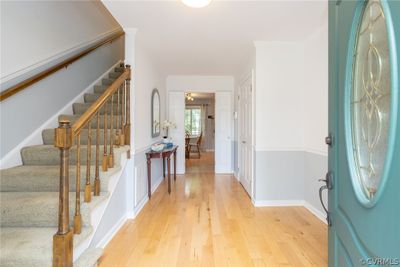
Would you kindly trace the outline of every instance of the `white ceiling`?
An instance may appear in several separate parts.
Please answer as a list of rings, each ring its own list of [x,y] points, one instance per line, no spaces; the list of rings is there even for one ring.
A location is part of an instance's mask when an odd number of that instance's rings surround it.
[[[327,1],[319,1],[213,1],[209,6],[199,9],[193,9],[185,6],[179,1],[102,1],[123,27],[132,27],[138,29],[137,40],[147,52],[163,74],[170,75],[234,75],[251,55],[254,45],[253,41],[296,41],[304,39],[321,26],[323,19],[327,17]]]

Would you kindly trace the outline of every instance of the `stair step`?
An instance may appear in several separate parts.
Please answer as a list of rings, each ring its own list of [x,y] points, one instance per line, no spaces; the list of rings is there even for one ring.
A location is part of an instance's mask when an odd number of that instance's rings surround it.
[[[113,70],[116,72],[122,72],[120,73],[124,72],[125,69],[122,67],[117,67]]]
[[[102,85],[108,85],[108,86],[112,84],[116,79],[108,78],[103,78],[102,81]]]
[[[69,120],[71,123],[72,124],[76,122],[81,116],[81,114],[77,114],[75,115],[60,115],[59,117],[59,121],[62,120]],[[104,128],[104,116],[102,115],[100,115],[100,128]],[[93,128],[97,127],[97,123],[96,119],[93,119],[91,122],[91,127]],[[113,127],[115,128],[117,125],[117,115],[114,115],[113,122]],[[107,127],[109,128],[111,124],[110,121],[110,116],[107,116]],[[118,121],[121,121],[122,116],[118,115]]]
[[[1,213],[0,221],[1,227],[54,227],[58,226],[58,216],[59,194],[58,192],[1,192],[0,195],[1,204],[0,209]],[[103,192],[97,197],[92,196],[91,203],[86,203],[83,201],[84,197],[84,193],[81,193],[81,205],[82,225],[89,226],[91,222],[91,210],[100,203],[108,198],[108,193]],[[75,192],[70,192],[69,197],[70,207],[69,211],[70,215],[70,224],[72,227],[75,208]]]
[[[42,131],[42,135],[43,141],[45,145],[52,145],[54,144],[55,136],[54,129],[46,129]],[[81,130],[80,141],[81,145],[87,145],[88,143],[88,129],[83,129]],[[95,145],[97,140],[97,130],[96,128],[92,128],[91,133],[91,138],[92,136],[91,143],[93,145]],[[102,146],[104,143],[104,129],[100,129],[100,136],[99,141]],[[111,132],[108,128],[107,133],[107,144],[109,144],[110,140],[110,134]],[[115,140],[117,137],[117,130],[113,130]],[[76,138],[72,141],[76,144]]]
[[[19,166],[2,170],[0,172],[0,186],[1,192],[59,192],[60,172],[59,165],[54,165],[52,166]],[[111,168],[106,172],[102,172],[100,167],[99,177],[100,179],[100,187],[101,191],[107,191],[108,184],[110,177],[120,169],[120,167]],[[71,192],[76,191],[76,165],[71,165],[69,173],[69,187]],[[85,187],[86,171],[86,165],[81,165],[81,191],[83,191]],[[91,183],[93,191],[95,172],[95,166],[91,166]]]
[[[60,163],[60,154],[59,149],[51,145],[37,145],[25,147],[21,149],[21,153],[22,161],[24,165],[35,165],[39,166],[56,165],[58,166]],[[129,148],[129,146],[124,146],[118,147],[114,146],[114,150],[115,162],[118,163],[120,158],[121,151],[127,151]],[[76,158],[76,146],[72,146],[69,153],[70,165],[75,165],[77,161]],[[81,164],[84,165],[86,164],[87,152],[87,146],[81,144]],[[91,164],[94,165],[95,164],[96,152],[95,154],[96,146],[91,145]],[[99,146],[100,154],[100,158],[99,160],[101,165],[103,150],[103,146]]]
[[[73,110],[74,114],[82,114],[88,109],[89,109],[92,104],[93,103],[74,103],[73,106]],[[117,105],[113,105],[113,114],[121,114],[121,106],[117,113]],[[104,114],[104,108],[100,109],[100,114]],[[110,106],[108,104],[107,106],[107,112],[111,111],[110,110]],[[109,113],[108,115],[110,115]]]
[[[74,266],[77,267],[97,267],[97,261],[99,260],[103,253],[103,249],[99,248],[92,248],[90,249],[89,249],[82,254],[76,262],[74,262]]]
[[[96,101],[102,94],[100,93],[85,93],[84,95],[84,99],[85,103],[92,103]],[[114,97],[113,102],[116,103],[117,103],[118,98],[116,97]],[[121,100],[120,98],[120,102],[121,104]]]
[[[95,85],[94,88],[94,93],[99,94],[103,93],[109,86],[107,85]]]
[[[1,266],[12,267],[19,267],[23,266],[36,267],[52,267],[52,261],[53,236],[57,231],[56,227],[9,227],[5,228],[1,228],[0,235],[0,251],[1,249],[0,258]],[[89,237],[92,232],[92,227],[83,227],[80,235],[74,235],[73,239],[74,247],[76,247]],[[77,265],[81,267],[82,265]]]
[[[121,76],[122,73],[120,72],[112,72],[110,73],[109,74],[109,78],[113,79],[117,79],[120,75]]]

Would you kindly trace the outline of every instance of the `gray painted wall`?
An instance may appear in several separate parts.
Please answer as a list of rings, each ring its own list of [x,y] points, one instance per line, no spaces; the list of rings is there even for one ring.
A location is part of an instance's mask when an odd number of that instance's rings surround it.
[[[314,209],[323,214],[324,212],[319,200],[318,193],[319,188],[322,184],[317,180],[325,177],[327,169],[327,156],[317,154],[303,151],[255,151],[255,181],[256,185],[255,202],[260,204],[267,203],[280,203],[285,204],[296,203],[299,201],[304,201]],[[323,200],[327,203],[327,197]]]
[[[45,62],[50,56],[61,55],[64,50],[63,57],[77,53],[75,49],[78,45],[87,44],[94,39],[107,37],[110,32],[119,26],[100,2],[90,2],[63,1],[59,2],[1,2],[1,58],[2,76],[8,73],[14,73],[18,70],[23,71],[26,66],[39,65],[34,71],[50,66],[61,59],[55,56],[50,62]],[[89,85],[120,60],[124,60],[124,40],[122,38],[99,49],[73,64],[4,101],[0,103],[1,119],[0,140],[1,144],[0,157],[3,157],[78,95]],[[2,90],[26,74],[2,84]]]
[[[318,193],[320,186],[324,184],[320,182],[319,183],[318,179],[324,179],[326,173],[328,169],[328,157],[324,155],[317,154],[308,152],[304,152],[304,163],[305,169],[304,178],[304,182],[306,186],[304,188],[304,200],[313,207],[322,213],[325,213],[320,203]],[[323,196],[324,198],[324,203],[328,204],[327,192],[325,191]]]
[[[257,201],[262,200],[274,201],[285,200],[300,200],[304,199],[304,153],[300,151],[256,151],[255,155],[255,177],[256,187],[255,198]]]

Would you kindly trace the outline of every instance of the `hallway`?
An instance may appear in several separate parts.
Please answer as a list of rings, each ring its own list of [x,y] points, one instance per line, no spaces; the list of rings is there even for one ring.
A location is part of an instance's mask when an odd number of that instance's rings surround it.
[[[109,243],[99,263],[99,267],[132,266],[218,266],[291,266],[295,267],[308,266],[327,267],[327,228],[323,223],[303,207],[275,207],[255,208],[243,188],[232,175],[217,175],[213,173],[213,153],[202,154],[202,160],[190,159],[187,163],[187,173],[183,176],[179,176],[172,189],[171,196],[167,194],[166,182],[162,183],[151,199],[136,218],[127,222]]]

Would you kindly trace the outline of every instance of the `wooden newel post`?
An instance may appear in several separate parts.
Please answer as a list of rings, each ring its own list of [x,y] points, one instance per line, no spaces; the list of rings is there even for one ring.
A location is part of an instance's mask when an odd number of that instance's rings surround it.
[[[129,71],[129,76],[126,81],[126,123],[124,131],[125,139],[125,144],[130,145],[131,145],[131,137],[130,135],[131,131],[130,112],[130,91],[131,71],[131,67],[130,65],[126,65],[126,67]],[[128,158],[130,158],[130,151],[128,151]]]
[[[60,180],[59,203],[58,226],[58,231],[53,237],[53,267],[73,267],[73,231],[71,231],[69,224],[69,151],[72,145],[72,133],[70,123],[68,120],[59,122],[59,127],[55,129],[55,146],[60,149]]]

